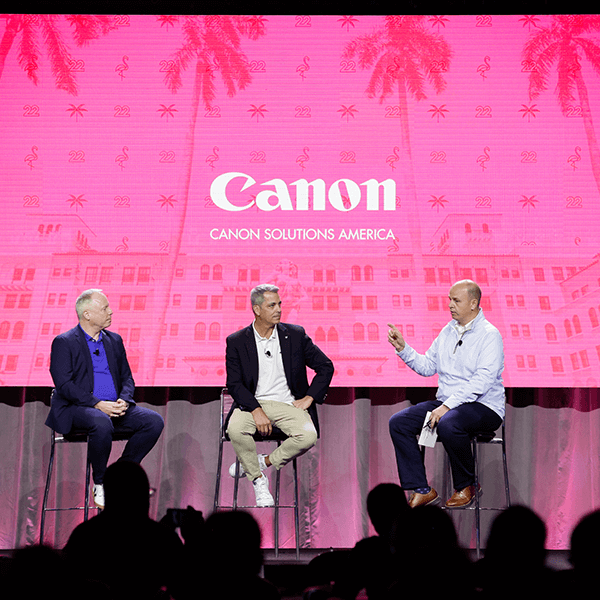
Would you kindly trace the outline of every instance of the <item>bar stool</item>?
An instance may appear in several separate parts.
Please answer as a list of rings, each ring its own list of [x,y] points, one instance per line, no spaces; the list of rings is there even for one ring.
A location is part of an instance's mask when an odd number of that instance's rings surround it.
[[[75,429],[67,434],[61,434],[51,429],[51,448],[42,507],[39,544],[43,544],[46,514],[48,512],[55,512],[75,510],[84,510],[84,521],[88,520],[90,510],[100,510],[98,507],[89,505],[90,499],[91,463],[89,457],[88,432],[84,430],[77,430]],[[48,507],[48,501],[51,484],[55,454],[57,447],[65,443],[86,443],[87,450],[86,455],[85,485],[84,502],[83,506],[67,507]],[[114,431],[113,436],[113,441],[120,441],[129,440],[134,432],[128,429],[121,428]]]
[[[220,400],[220,424],[219,447],[213,510],[226,509],[234,510],[256,508],[256,505],[238,505],[238,493],[239,481],[242,468],[236,456],[236,474],[234,480],[232,505],[225,505],[220,503],[221,472],[223,467],[223,457],[224,443],[230,441],[227,435],[225,425],[229,414],[233,409],[233,399],[226,389],[222,389]],[[294,517],[296,552],[296,559],[300,558],[299,515],[299,489],[297,463],[297,459],[293,459],[294,499],[291,504],[280,504],[280,471],[276,469],[274,504],[273,508],[274,512],[274,552],[276,559],[279,555],[279,509],[294,509]],[[267,442],[276,442],[278,446],[288,437],[275,426],[270,436],[262,436],[257,433],[253,436],[257,443]]]
[[[485,432],[475,434],[471,441],[475,467],[475,489],[479,490],[480,481],[478,447],[483,444],[488,444],[499,445],[501,449],[503,467],[505,500],[505,506],[501,507],[482,507],[480,503],[480,494],[476,492],[474,505],[476,524],[476,546],[477,558],[480,558],[481,538],[481,531],[480,510],[486,510],[501,511],[511,506],[509,481],[506,450],[506,442],[505,421],[503,421],[501,428],[501,435],[499,436],[494,433]]]
[[[475,489],[479,491],[480,481],[480,465],[478,451],[479,445],[491,444],[500,446],[502,456],[505,499],[505,506],[499,507],[482,507],[479,493],[475,493],[475,500],[469,507],[453,508],[441,507],[445,510],[475,510],[476,544],[476,552],[477,558],[480,558],[481,550],[481,510],[501,511],[511,506],[506,447],[505,421],[503,421],[500,431],[500,436],[497,432],[483,432],[475,433],[471,439],[471,444],[474,461],[475,481],[474,480]],[[446,495],[448,498],[453,491],[450,484],[451,480],[451,471],[448,456],[444,452],[444,462],[447,475],[447,484]],[[421,453],[424,461],[425,455],[425,446],[421,446]]]

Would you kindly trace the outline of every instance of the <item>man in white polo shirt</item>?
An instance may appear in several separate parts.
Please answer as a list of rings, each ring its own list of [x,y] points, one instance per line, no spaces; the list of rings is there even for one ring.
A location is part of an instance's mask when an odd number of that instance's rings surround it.
[[[257,506],[271,506],[275,503],[268,487],[268,478],[264,472],[272,464],[277,470],[315,445],[319,432],[316,404],[324,401],[334,370],[333,363],[312,341],[303,328],[297,325],[281,323],[281,301],[277,286],[262,283],[251,291],[251,304],[255,319],[251,325],[228,336],[226,352],[227,388],[235,402],[226,425],[226,429],[244,473],[253,482]],[[275,425],[288,437],[270,455],[257,455],[254,434],[269,435]],[[306,367],[313,369],[315,374],[309,386]],[[230,474],[235,476],[235,465],[231,465]]]

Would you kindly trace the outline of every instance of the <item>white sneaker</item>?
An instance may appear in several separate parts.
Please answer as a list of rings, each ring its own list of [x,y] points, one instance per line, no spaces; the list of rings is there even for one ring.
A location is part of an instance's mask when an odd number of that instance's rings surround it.
[[[261,477],[253,481],[253,483],[256,499],[256,507],[268,507],[274,505],[274,500],[269,490],[269,484],[267,476],[263,473]]]
[[[104,489],[102,484],[95,484],[93,487],[93,497],[95,505],[100,508],[104,508],[105,504]]]
[[[265,460],[267,456],[266,454],[258,454],[259,467],[262,473],[267,469],[267,464],[266,466]],[[234,462],[229,468],[229,474],[231,477],[235,477],[236,471],[236,463]],[[240,463],[240,477],[246,476],[246,473]]]

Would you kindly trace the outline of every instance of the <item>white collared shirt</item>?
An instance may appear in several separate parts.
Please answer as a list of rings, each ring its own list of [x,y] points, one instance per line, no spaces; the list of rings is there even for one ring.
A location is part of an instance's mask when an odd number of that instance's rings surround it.
[[[461,326],[453,320],[444,327],[424,356],[420,354],[407,344],[398,355],[412,370],[423,376],[439,375],[438,384],[437,399],[451,409],[464,403],[477,401],[487,406],[503,418],[505,413],[505,393],[502,377],[504,366],[503,341],[498,329],[486,320],[481,309],[476,318],[465,326]]]
[[[258,401],[269,400],[282,402],[290,404],[295,400],[289,388],[285,374],[279,340],[277,333],[277,327],[274,328],[272,335],[268,338],[263,338],[256,330],[253,322],[253,330],[257,348],[259,367],[259,374],[257,388],[255,393],[255,397]]]

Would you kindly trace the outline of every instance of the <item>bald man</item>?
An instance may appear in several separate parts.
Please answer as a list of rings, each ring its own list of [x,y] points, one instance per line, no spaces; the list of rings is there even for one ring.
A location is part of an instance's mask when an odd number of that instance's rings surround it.
[[[121,459],[139,463],[154,446],[164,427],[163,418],[154,411],[138,406],[133,399],[134,382],[121,336],[107,330],[111,324],[113,311],[105,294],[100,289],[91,289],[83,292],[77,299],[75,307],[79,322],[76,327],[57,336],[52,342],[50,368],[55,387],[46,424],[56,431],[67,435],[73,428],[89,431],[88,445],[94,485],[93,492],[95,505],[104,508],[104,495],[103,480],[111,450],[113,433],[116,427],[134,431],[125,448]]]
[[[428,425],[435,430],[449,457],[455,493],[446,502],[447,508],[465,508],[475,500],[474,463],[470,440],[475,432],[494,432],[502,423],[505,412],[505,392],[501,375],[504,369],[504,355],[502,338],[497,328],[487,321],[480,306],[481,288],[472,280],[462,280],[453,285],[449,293],[449,308],[452,319],[442,330],[425,355],[419,354],[406,343],[400,331],[394,325],[389,324],[388,340],[408,367],[422,376],[439,375],[436,400],[422,402],[405,409],[392,416],[389,423],[390,433],[394,445],[401,486],[406,490],[413,490],[408,502],[411,507],[436,503],[440,500],[437,491],[429,485],[417,439],[422,430],[427,412],[431,412]]]

